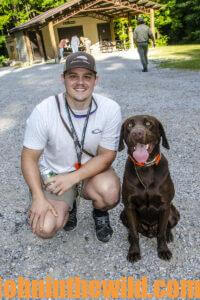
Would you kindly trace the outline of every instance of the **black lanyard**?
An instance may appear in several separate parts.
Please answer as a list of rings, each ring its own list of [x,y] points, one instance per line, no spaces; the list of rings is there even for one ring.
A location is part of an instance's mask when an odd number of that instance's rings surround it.
[[[82,133],[81,142],[79,142],[78,136],[74,127],[74,125],[72,121],[70,111],[72,112],[72,110],[69,105],[67,101],[66,94],[65,97],[65,102],[66,108],[68,115],[71,131],[74,143],[77,156],[78,162],[78,167],[76,164],[76,169],[80,168],[81,164],[81,160],[84,146],[85,136],[88,123],[89,117],[91,110],[93,98],[92,99],[88,109]]]

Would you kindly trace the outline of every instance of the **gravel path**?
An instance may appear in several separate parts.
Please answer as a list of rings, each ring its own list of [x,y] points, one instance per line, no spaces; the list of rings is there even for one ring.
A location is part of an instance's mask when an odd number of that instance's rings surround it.
[[[0,109],[0,139],[1,151],[0,162],[1,166],[0,173],[1,180],[0,195],[1,206],[0,217],[0,243],[1,247],[0,262],[1,267],[0,276],[5,279],[21,276],[28,278],[46,278],[47,275],[58,279],[79,276],[83,279],[118,279],[122,277],[134,276],[135,280],[147,275],[150,284],[156,279],[200,279],[200,244],[199,199],[200,195],[199,176],[200,165],[199,161],[200,107],[200,72],[181,71],[158,68],[155,63],[150,62],[149,73],[142,73],[140,63],[136,52],[127,51],[108,54],[101,54],[97,56],[97,65],[100,79],[95,91],[116,100],[121,105],[124,119],[130,115],[147,113],[159,118],[164,125],[171,148],[170,151],[163,151],[168,158],[172,177],[175,183],[176,193],[174,202],[181,214],[180,224],[174,229],[175,241],[169,246],[173,253],[173,259],[169,262],[162,261],[157,257],[156,240],[143,237],[140,240],[142,259],[133,265],[126,260],[128,246],[126,230],[119,220],[119,214],[122,209],[122,204],[111,211],[111,222],[115,231],[112,240],[107,244],[103,244],[97,241],[94,235],[93,224],[91,216],[91,205],[83,200],[79,208],[79,224],[77,230],[67,233],[62,231],[50,240],[42,240],[32,234],[26,222],[26,212],[29,204],[28,192],[20,171],[20,155],[26,119],[36,104],[44,98],[63,90],[59,75],[62,70],[62,65],[48,64],[40,64],[29,68],[17,69],[4,68],[0,70],[0,88],[1,92]],[[122,178],[126,155],[126,151],[119,153],[114,165],[120,177]]]

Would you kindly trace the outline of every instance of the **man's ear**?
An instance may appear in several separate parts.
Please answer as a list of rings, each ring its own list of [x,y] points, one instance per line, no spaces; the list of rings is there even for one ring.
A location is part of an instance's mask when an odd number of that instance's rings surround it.
[[[64,74],[62,73],[60,78],[61,78],[62,83],[64,83]]]
[[[159,128],[160,134],[162,138],[162,146],[167,149],[169,150],[170,148],[166,135],[162,124],[161,123],[160,121],[159,123]]]
[[[96,75],[95,82],[95,86],[96,86],[98,82],[99,84],[99,77],[100,76]]]
[[[124,122],[121,127],[120,137],[118,151],[122,151],[125,147],[124,142]]]

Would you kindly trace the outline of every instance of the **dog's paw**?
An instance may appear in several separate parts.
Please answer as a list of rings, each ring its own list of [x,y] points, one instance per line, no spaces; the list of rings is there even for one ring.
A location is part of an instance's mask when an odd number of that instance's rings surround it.
[[[129,251],[128,255],[127,256],[127,260],[132,263],[139,261],[141,258],[140,251]]]
[[[166,233],[166,239],[167,243],[169,243],[174,241],[174,237],[171,231],[170,231]]]
[[[172,254],[170,250],[167,248],[165,249],[161,249],[159,250],[158,248],[158,257],[161,259],[166,260],[170,260],[172,258]]]

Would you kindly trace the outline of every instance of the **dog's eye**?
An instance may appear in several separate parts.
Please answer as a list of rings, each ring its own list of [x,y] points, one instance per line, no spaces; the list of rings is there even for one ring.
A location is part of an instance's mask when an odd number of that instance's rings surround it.
[[[146,121],[145,124],[146,126],[150,126],[152,124],[148,121]]]
[[[133,126],[133,124],[131,123],[128,124],[128,129],[131,129]]]

